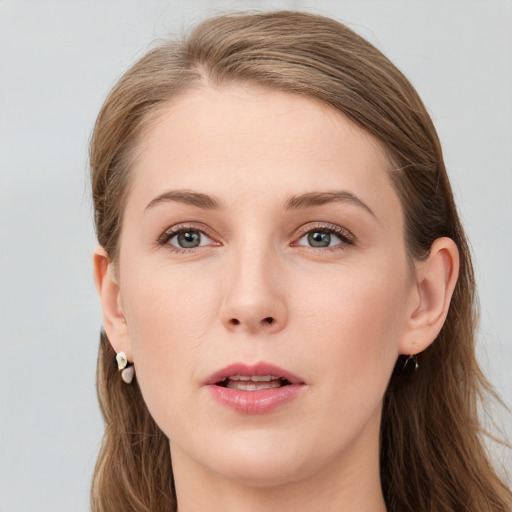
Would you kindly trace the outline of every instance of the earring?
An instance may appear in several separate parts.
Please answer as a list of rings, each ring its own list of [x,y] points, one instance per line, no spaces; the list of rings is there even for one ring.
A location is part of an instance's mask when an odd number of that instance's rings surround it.
[[[120,352],[116,354],[116,359],[119,371],[121,371],[121,376],[123,381],[128,384],[132,382],[134,375],[134,366],[132,365],[128,366],[128,361],[125,352]]]
[[[406,360],[403,367],[403,370],[405,370],[405,368],[411,359],[413,361],[415,366],[414,368],[415,372],[419,367],[419,363],[418,365],[416,354],[411,354]]]

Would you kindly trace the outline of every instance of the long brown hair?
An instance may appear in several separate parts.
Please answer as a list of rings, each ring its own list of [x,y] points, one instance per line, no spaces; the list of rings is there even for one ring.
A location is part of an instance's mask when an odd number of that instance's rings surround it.
[[[402,202],[406,224],[404,236],[411,260],[425,258],[435,238],[451,237],[460,249],[460,275],[445,325],[435,342],[419,356],[420,368],[416,373],[399,357],[385,396],[381,429],[381,484],[389,512],[511,512],[512,494],[492,468],[484,443],[478,407],[486,396],[494,396],[475,359],[475,339],[477,312],[474,276],[467,241],[456,210],[436,130],[417,93],[400,71],[379,51],[344,25],[323,16],[284,11],[269,13],[224,15],[202,22],[185,40],[165,42],[147,53],[121,78],[106,100],[96,122],[90,148],[93,200],[98,241],[106,250],[112,262],[116,261],[125,198],[130,186],[130,171],[142,133],[169,102],[196,87],[209,83],[217,86],[232,82],[247,83],[309,97],[338,110],[383,142],[395,170],[389,175]],[[113,349],[102,332],[98,364],[98,395],[105,422],[105,434],[94,474],[91,498],[94,512],[177,510],[168,440],[151,418],[136,381],[127,387],[118,376]]]

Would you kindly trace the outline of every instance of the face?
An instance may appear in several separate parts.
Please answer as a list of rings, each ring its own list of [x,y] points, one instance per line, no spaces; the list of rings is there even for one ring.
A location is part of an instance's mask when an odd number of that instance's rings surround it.
[[[415,283],[407,262],[401,205],[388,177],[389,164],[379,142],[340,114],[300,96],[232,86],[194,91],[168,107],[142,139],[125,209],[118,264],[119,308],[126,322],[126,336],[116,343],[135,364],[137,378],[152,416],[170,440],[174,467],[191,468],[224,479],[259,485],[295,481],[378,458],[378,436],[382,399],[393,367],[405,338]]]

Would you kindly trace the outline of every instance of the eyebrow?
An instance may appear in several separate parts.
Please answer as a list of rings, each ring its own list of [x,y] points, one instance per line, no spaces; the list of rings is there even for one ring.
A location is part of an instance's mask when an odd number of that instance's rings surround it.
[[[188,190],[171,190],[173,191],[168,191],[158,196],[149,202],[145,209],[147,210],[162,202],[172,201],[190,205],[209,210],[220,209],[220,203],[212,196],[205,194]]]
[[[347,191],[335,191],[333,192],[315,192],[307,193],[290,197],[287,201],[286,206],[287,209],[305,209],[335,202],[349,202],[364,209],[374,217],[377,218],[375,214],[370,207],[355,195]]]
[[[364,209],[376,218],[375,214],[370,207],[355,195],[347,191],[337,191],[333,192],[311,192],[298,195],[292,196],[286,201],[286,209],[290,210],[297,209],[305,209],[335,202],[348,202],[356,205]],[[172,201],[194,206],[208,210],[221,209],[220,202],[212,196],[202,193],[186,190],[170,190],[158,196],[149,202],[145,209],[147,210],[163,202]]]

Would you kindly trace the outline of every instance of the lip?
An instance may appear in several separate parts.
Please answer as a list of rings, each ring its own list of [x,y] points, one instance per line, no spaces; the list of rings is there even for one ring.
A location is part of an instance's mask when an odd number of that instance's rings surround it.
[[[207,378],[204,384],[207,385],[213,385],[228,377],[236,375],[247,376],[259,376],[272,375],[276,377],[281,377],[289,381],[292,385],[297,384],[305,384],[304,380],[300,377],[274,364],[264,362],[260,362],[254,365],[249,365],[242,363],[234,363],[216,372]]]
[[[268,413],[288,403],[296,398],[308,387],[302,378],[273,364],[261,362],[254,365],[239,363],[232,364],[216,372],[207,378],[204,384],[215,400],[222,405],[238,413],[245,414],[263,414]],[[263,376],[270,375],[286,379],[290,383],[282,387],[250,391],[229,388],[215,385],[226,378],[233,375],[248,376]]]

